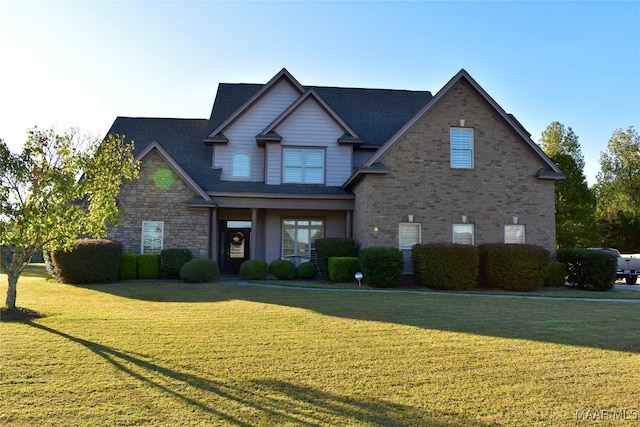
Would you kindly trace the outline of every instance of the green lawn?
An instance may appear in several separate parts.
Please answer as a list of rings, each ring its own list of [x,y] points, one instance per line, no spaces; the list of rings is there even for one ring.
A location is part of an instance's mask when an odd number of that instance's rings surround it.
[[[28,322],[0,322],[0,426],[92,426],[137,425],[170,426],[253,425],[330,426],[506,426],[637,425],[640,420],[640,305],[622,302],[562,301],[498,298],[406,292],[372,293],[318,289],[267,288],[229,284],[135,283],[83,286],[62,285],[41,278],[38,269],[30,269],[18,285],[18,304],[48,315]],[[0,294],[6,294],[6,276],[0,275]]]

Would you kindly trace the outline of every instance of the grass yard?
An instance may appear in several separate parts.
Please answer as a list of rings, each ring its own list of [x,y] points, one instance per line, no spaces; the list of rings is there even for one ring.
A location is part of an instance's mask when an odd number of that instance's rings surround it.
[[[40,270],[31,268],[18,284],[18,304],[48,315],[44,318],[18,322],[0,322],[0,425],[19,426],[276,426],[508,426],[637,425],[640,421],[640,305],[625,302],[559,301],[398,292],[374,293],[317,289],[267,288],[220,283],[197,284],[143,282],[69,287],[42,278]],[[0,274],[0,295],[6,295],[6,276]]]

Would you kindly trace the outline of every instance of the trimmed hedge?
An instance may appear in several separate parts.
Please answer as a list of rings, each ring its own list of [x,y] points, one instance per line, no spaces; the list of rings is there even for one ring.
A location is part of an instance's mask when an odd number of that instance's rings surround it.
[[[567,282],[580,288],[596,291],[604,291],[612,289],[614,284],[617,266],[617,260],[615,256],[607,252],[603,251],[571,248],[565,248],[558,251],[557,255],[558,261],[562,262],[566,265],[567,271]]]
[[[189,249],[183,248],[169,248],[161,251],[160,256],[161,277],[169,279],[174,279],[179,278],[182,266],[193,259],[192,253]]]
[[[559,287],[563,286],[566,282],[566,267],[564,263],[558,262],[551,262],[544,283],[544,287]]]
[[[499,243],[484,245],[487,250],[486,263],[482,268],[486,272],[487,284],[491,287],[495,287],[511,291],[531,291],[543,285],[547,273],[550,260],[548,251],[538,245],[518,244],[505,244]]]
[[[120,280],[134,280],[138,278],[138,255],[130,253],[125,253],[121,255],[120,262]]]
[[[296,273],[296,269],[294,263],[288,260],[278,259],[272,262],[269,266],[269,273],[281,280],[290,280],[295,278]]]
[[[143,280],[156,279],[160,278],[160,256],[157,254],[141,254],[137,255],[138,267],[138,278]]]
[[[354,257],[356,253],[356,245],[354,240],[342,238],[325,238],[316,240],[317,254],[317,263],[324,278],[329,278],[329,274],[328,259],[331,257]]]
[[[359,258],[363,276],[363,282],[369,286],[381,288],[389,288],[397,286],[401,279],[404,264],[402,252],[399,249],[391,247],[368,247],[360,251]]]
[[[328,262],[329,280],[334,282],[345,283],[353,282],[355,279],[354,277],[359,268],[359,261],[357,257],[329,257]]]
[[[446,243],[436,243],[432,244],[417,244],[412,249],[412,259],[414,266],[414,273],[419,285],[436,289],[455,290],[466,290],[471,289],[475,286],[479,268],[479,252],[477,246]]]
[[[77,247],[69,252],[57,251],[52,251],[50,255],[53,266],[54,277],[59,282],[71,284],[79,284],[113,282],[118,281],[120,260],[122,249],[121,243],[105,239],[81,239],[76,241]]]
[[[245,280],[259,280],[266,279],[269,271],[269,267],[266,261],[254,259],[255,260],[247,260],[242,263],[239,270],[240,277]]]
[[[298,266],[297,270],[297,274],[298,278],[308,280],[312,280],[316,278],[317,272],[317,268],[315,264],[311,262],[304,262]]]
[[[198,258],[200,259],[193,259],[185,263],[181,268],[179,274],[180,279],[189,283],[203,283],[214,282],[218,280],[220,276],[219,266],[216,262],[210,259]]]

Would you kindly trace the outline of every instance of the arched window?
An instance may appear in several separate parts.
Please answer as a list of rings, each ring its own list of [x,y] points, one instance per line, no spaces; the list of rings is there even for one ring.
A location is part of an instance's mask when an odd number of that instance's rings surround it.
[[[233,155],[232,162],[232,178],[250,178],[251,166],[250,156],[246,153],[237,153]]]

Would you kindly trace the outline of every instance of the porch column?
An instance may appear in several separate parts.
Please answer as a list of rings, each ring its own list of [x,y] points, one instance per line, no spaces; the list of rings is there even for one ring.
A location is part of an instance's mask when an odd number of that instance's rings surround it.
[[[352,218],[353,212],[351,211],[345,211],[345,237],[349,239],[353,238],[352,237]]]
[[[251,223],[250,246],[250,259],[256,259],[257,232],[257,219],[258,217],[257,212],[257,208],[251,208]]]
[[[210,259],[214,260],[214,261],[218,262],[218,221],[217,208],[213,207],[210,212],[210,250],[209,248],[210,255]]]

